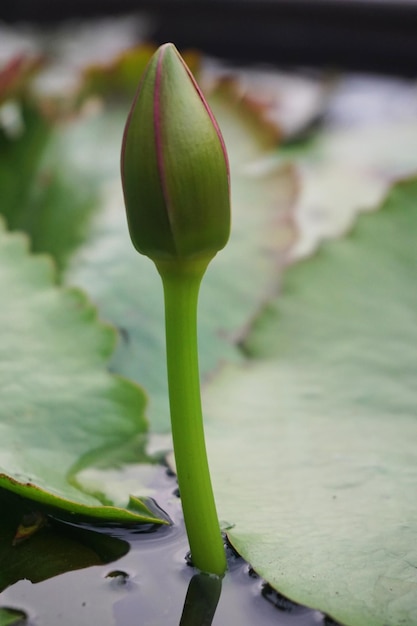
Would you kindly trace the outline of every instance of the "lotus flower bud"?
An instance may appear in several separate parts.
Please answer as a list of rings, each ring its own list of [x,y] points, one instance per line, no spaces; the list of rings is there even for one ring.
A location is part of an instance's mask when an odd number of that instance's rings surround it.
[[[227,243],[230,229],[230,198],[228,161],[223,139],[216,121],[190,71],[172,43],[160,47],[150,60],[136,94],[126,125],[123,140],[121,166],[123,190],[131,239],[136,249],[156,262],[202,258],[208,261]]]

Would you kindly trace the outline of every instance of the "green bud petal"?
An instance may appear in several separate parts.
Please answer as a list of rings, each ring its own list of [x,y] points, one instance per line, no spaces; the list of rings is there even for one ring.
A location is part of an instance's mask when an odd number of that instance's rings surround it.
[[[124,196],[131,239],[136,249],[155,261],[184,260],[199,257],[210,259],[226,245],[230,230],[230,194],[228,161],[223,139],[216,121],[191,73],[173,44],[165,44],[158,49],[147,66],[133,103],[124,132],[121,167]]]

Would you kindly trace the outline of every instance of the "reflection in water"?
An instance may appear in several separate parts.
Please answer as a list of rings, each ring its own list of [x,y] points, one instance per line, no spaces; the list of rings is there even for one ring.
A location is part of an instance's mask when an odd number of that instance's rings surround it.
[[[222,582],[219,577],[200,573],[193,576],[189,584],[186,596],[183,610],[179,626],[211,626],[218,603],[220,598]]]
[[[38,546],[36,542],[47,538],[46,528],[18,547],[19,555],[12,546],[2,560],[2,525],[12,509],[0,504],[0,561],[11,565],[0,570],[0,580],[6,572],[5,590],[0,593],[0,625],[2,622],[1,607],[17,607],[27,613],[29,622],[45,626],[89,626],[97,624],[104,626],[220,626],[235,624],[243,626],[325,626],[325,617],[316,611],[290,604],[284,605],[265,584],[236,553],[228,549],[228,570],[223,580],[196,573],[184,560],[189,548],[179,500],[172,495],[177,484],[162,467],[155,467],[157,474],[155,485],[164,508],[174,522],[172,526],[160,528],[155,532],[137,533],[137,529],[106,529],[111,536],[76,527],[65,527],[65,532],[56,537],[53,550],[45,544]],[[96,565],[55,575],[51,568],[66,560],[56,559],[60,554],[71,562],[85,551],[88,557],[84,565]],[[14,582],[9,576],[14,568],[20,568],[20,557],[27,556],[25,569],[19,570],[19,579],[25,574],[25,579]],[[41,558],[25,550],[40,549]],[[13,539],[14,523],[7,536]],[[32,584],[27,577],[40,582]]]
[[[106,564],[125,556],[130,549],[127,541],[71,524],[64,524],[31,509],[39,505],[22,499],[7,490],[0,489],[0,593],[21,580],[28,580],[37,583],[74,570]],[[3,624],[2,618],[0,613],[0,625]],[[0,598],[0,605],[4,604]]]

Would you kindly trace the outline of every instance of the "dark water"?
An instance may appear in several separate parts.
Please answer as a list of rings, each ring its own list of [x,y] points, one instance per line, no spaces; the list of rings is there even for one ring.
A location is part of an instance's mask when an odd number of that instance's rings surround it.
[[[0,606],[10,606],[26,611],[29,626],[97,626],[229,626],[324,626],[332,623],[319,612],[293,604],[275,592],[251,570],[250,566],[229,547],[228,552],[229,570],[223,581],[200,575],[185,562],[188,546],[182,520],[180,502],[175,495],[176,481],[162,469],[158,479],[158,499],[174,522],[173,526],[146,533],[112,529],[110,534],[129,542],[130,550],[125,556],[109,564],[74,571],[34,584],[26,580],[20,580],[0,594]]]

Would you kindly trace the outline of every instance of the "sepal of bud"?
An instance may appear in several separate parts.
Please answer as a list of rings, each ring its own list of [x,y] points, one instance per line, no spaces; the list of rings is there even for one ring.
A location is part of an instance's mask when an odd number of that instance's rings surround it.
[[[165,44],[155,52],[145,71],[134,100],[126,125],[123,140],[121,165],[123,189],[130,235],[135,248],[155,261],[186,260],[200,257],[209,260],[227,243],[230,229],[230,194],[228,161],[224,142],[216,121],[193,76],[173,44]]]

